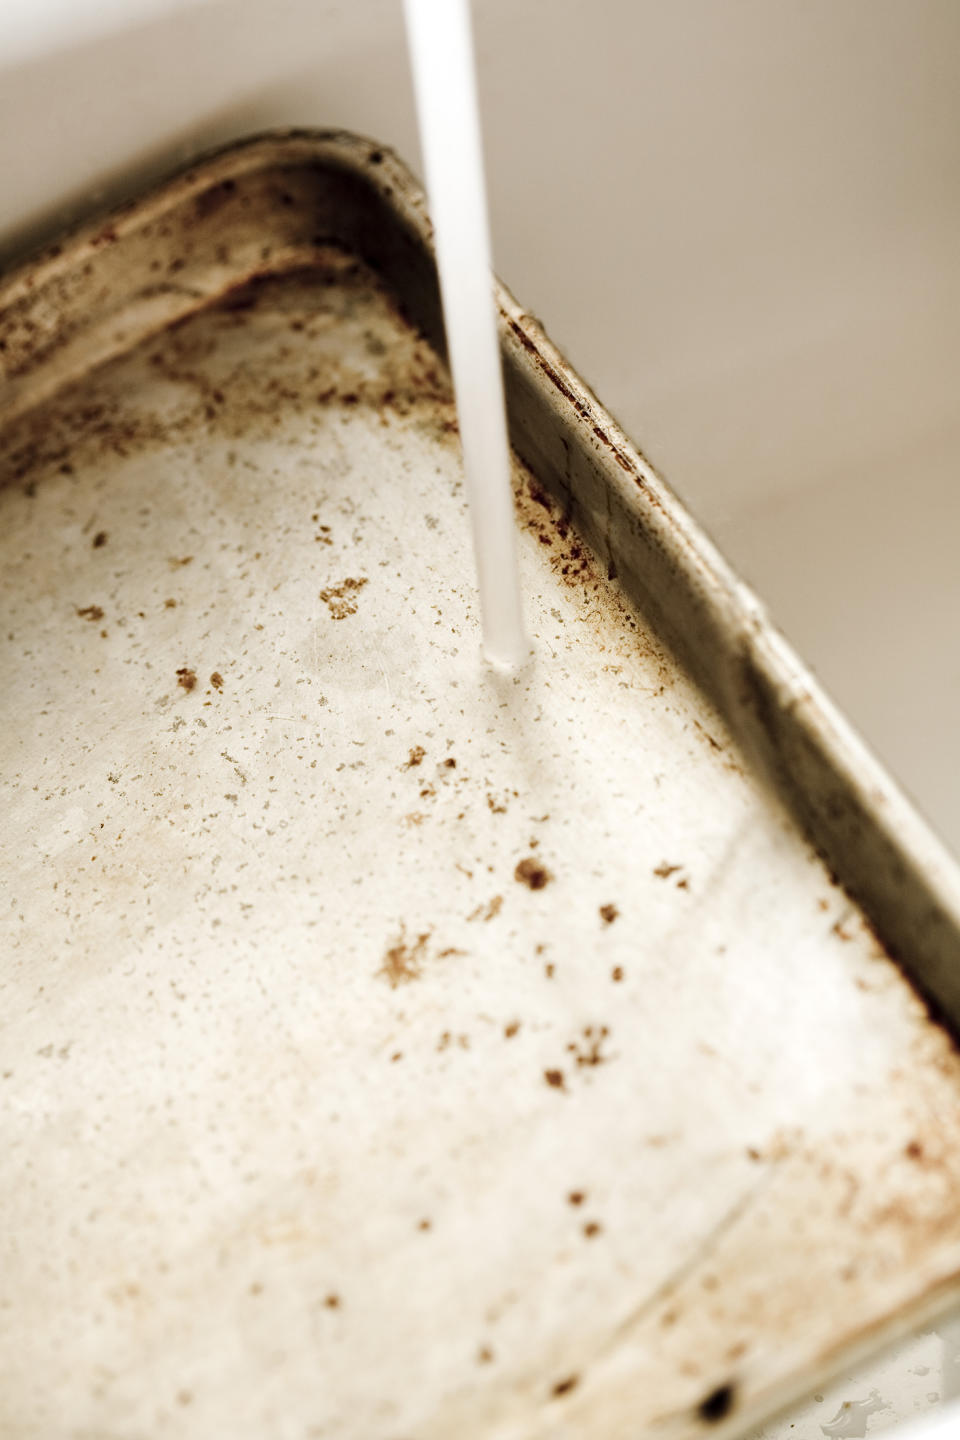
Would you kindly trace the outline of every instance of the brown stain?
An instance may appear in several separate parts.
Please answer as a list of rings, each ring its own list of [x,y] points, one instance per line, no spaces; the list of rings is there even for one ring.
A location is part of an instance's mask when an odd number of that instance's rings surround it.
[[[98,605],[91,605],[89,606],[76,608],[76,614],[81,618],[90,622],[97,622],[103,619],[104,615],[104,610]]]
[[[216,691],[222,691],[224,682],[222,675],[217,671],[213,671],[210,676],[210,683]]]
[[[699,1404],[697,1408],[697,1415],[703,1421],[711,1424],[720,1422],[730,1415],[736,1405],[736,1386],[732,1381],[719,1386],[709,1393]]]
[[[551,872],[534,857],[530,856],[520,860],[515,867],[514,874],[515,880],[527,886],[530,890],[535,891],[545,888],[553,878]]]
[[[483,1365],[492,1363],[494,1359],[494,1352],[489,1346],[483,1345],[478,1349],[477,1356],[477,1363]]]
[[[603,1053],[603,1046],[609,1034],[608,1026],[602,1025],[598,1027],[592,1026],[583,1027],[582,1039],[568,1043],[566,1050],[574,1057],[577,1068],[592,1068],[608,1062],[610,1057]]]
[[[197,677],[195,671],[186,667],[182,667],[177,670],[177,683],[184,691],[189,692],[193,690],[197,683]]]
[[[563,1071],[559,1069],[552,1068],[544,1070],[544,1078],[548,1086],[561,1090],[565,1088],[565,1083]]]
[[[418,766],[421,764],[426,754],[425,747],[418,745],[409,750],[408,761],[400,768],[404,770],[409,770]]]
[[[401,931],[400,937],[385,951],[382,964],[376,974],[383,977],[393,989],[403,984],[409,983],[420,978],[426,954],[426,949],[430,936],[430,931],[421,933],[411,943],[406,940],[405,932]]]
[[[164,607],[168,609],[176,608],[177,604],[176,599],[172,598],[167,598],[164,602]]]
[[[599,1222],[591,1220],[584,1223],[582,1229],[585,1238],[594,1238],[602,1232],[602,1227]]]
[[[678,872],[683,868],[680,864],[673,864],[665,861],[654,868],[653,873],[657,878],[666,879]]]
[[[616,983],[622,982],[624,975],[624,971],[622,966],[618,965],[613,967],[611,974],[612,981]]]
[[[341,1306],[341,1300],[338,1294],[331,1292],[324,1299],[324,1306],[329,1309],[339,1309]]]
[[[109,533],[104,530],[99,530],[94,536],[92,542],[92,548],[102,548],[107,542]]]
[[[579,1382],[579,1376],[575,1375],[570,1375],[554,1383],[551,1389],[551,1397],[557,1399],[569,1394],[576,1387]]]
[[[367,577],[348,577],[334,585],[321,589],[319,598],[327,605],[331,617],[335,620],[341,620],[356,613],[358,608],[355,596],[368,582]]]
[[[586,1198],[586,1192],[578,1190],[568,1192],[567,1201],[571,1206],[578,1207],[582,1205]]]
[[[487,902],[476,907],[467,917],[468,922],[491,922],[500,912],[503,905],[503,899],[502,895],[496,895]]]
[[[504,1025],[504,1037],[508,1039],[515,1037],[520,1030],[520,1021],[511,1021]]]
[[[618,918],[619,910],[615,904],[610,903],[599,906],[599,912],[600,916],[605,925],[611,925]]]
[[[168,564],[171,570],[175,570],[186,566],[192,563],[194,558],[191,554],[184,557],[168,557]]]

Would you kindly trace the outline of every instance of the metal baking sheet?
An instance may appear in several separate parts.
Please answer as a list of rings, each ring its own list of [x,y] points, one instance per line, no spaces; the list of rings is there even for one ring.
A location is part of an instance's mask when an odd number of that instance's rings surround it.
[[[731,1436],[956,1296],[960,1260],[960,1059],[903,971],[946,1007],[955,990],[957,876],[952,863],[836,715],[667,490],[505,291],[502,300],[522,569],[536,658],[512,679],[481,665],[454,406],[438,343],[438,310],[422,198],[397,160],[356,137],[270,136],[217,156],[21,268],[0,290],[4,421],[0,580],[4,613],[2,1052],[0,1056],[0,1433],[13,1437],[466,1438]]]

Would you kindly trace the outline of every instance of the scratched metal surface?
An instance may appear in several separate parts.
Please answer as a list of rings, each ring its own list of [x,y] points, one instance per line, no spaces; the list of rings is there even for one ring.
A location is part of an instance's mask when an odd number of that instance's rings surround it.
[[[950,1298],[960,1262],[960,1063],[952,1046],[710,705],[526,468],[516,466],[521,558],[536,660],[513,680],[481,668],[454,412],[443,367],[372,272],[321,240],[261,261],[286,273],[232,286],[225,301],[168,328],[153,306],[195,304],[238,279],[227,255],[200,286],[142,296],[134,324],[113,300],[103,231],[54,258],[68,275],[89,265],[109,322],[85,347],[103,363],[85,376],[77,334],[8,381],[0,539],[3,610],[3,921],[0,1195],[0,1433],[21,1439],[159,1436],[605,1437],[731,1435]],[[149,243],[169,258],[170,230]]]

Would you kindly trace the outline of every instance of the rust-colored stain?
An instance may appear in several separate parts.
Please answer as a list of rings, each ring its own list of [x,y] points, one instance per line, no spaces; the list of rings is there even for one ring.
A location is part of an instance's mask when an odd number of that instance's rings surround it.
[[[348,577],[337,584],[323,589],[320,593],[320,598],[327,606],[333,620],[341,620],[356,613],[358,606],[354,595],[368,583],[367,577]]]
[[[544,888],[549,884],[553,877],[550,871],[532,856],[520,860],[515,867],[514,876],[515,880],[526,885],[530,889],[536,891]]]
[[[509,1039],[515,1037],[519,1031],[520,1027],[520,1021],[510,1021],[504,1027],[504,1036]]]
[[[407,941],[402,931],[400,937],[386,950],[380,970],[376,974],[385,978],[393,989],[420,978],[426,954],[426,947],[430,937],[430,932],[421,933],[411,942]]]
[[[682,869],[681,864],[672,864],[665,861],[653,869],[653,873],[657,878],[667,879]]]
[[[213,671],[210,676],[210,683],[216,691],[221,691],[224,683],[222,675],[217,671]]]
[[[612,904],[604,904],[599,907],[599,914],[605,925],[611,925],[618,917],[619,911],[616,905]]]
[[[91,622],[96,622],[102,620],[104,616],[104,610],[98,605],[92,605],[84,607],[77,607],[76,612],[79,617]]]
[[[424,746],[418,745],[410,749],[408,759],[401,769],[408,770],[421,765],[426,753]]]
[[[503,904],[503,896],[496,895],[487,902],[479,905],[467,916],[468,922],[479,921],[488,922],[494,919],[501,911]]]
[[[552,1068],[544,1070],[544,1079],[551,1088],[564,1089],[565,1085],[563,1070]]]
[[[612,968],[611,974],[611,978],[614,982],[618,983],[622,981],[624,977],[624,971],[622,966],[618,965]]]
[[[602,1232],[602,1225],[597,1221],[592,1220],[584,1223],[582,1227],[583,1234],[587,1238],[594,1238]]]
[[[582,1205],[586,1197],[586,1192],[580,1190],[570,1191],[567,1197],[568,1203],[572,1206],[577,1207]]]
[[[189,692],[193,690],[197,683],[197,677],[195,671],[186,667],[182,667],[177,670],[177,683],[184,691]]]

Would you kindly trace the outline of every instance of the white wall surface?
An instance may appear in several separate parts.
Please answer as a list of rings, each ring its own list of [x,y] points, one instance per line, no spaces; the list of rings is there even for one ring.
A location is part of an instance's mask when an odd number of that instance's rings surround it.
[[[954,755],[960,708],[960,402],[960,2],[940,0],[474,0],[497,268],[719,541],[844,707],[954,847],[960,850],[960,767]],[[0,18],[0,252],[9,257],[58,226],[213,144],[277,124],[339,125],[377,136],[419,166],[398,0],[1,0]],[[958,1337],[948,1330],[943,1377],[940,1339],[928,1335],[763,1432],[767,1440],[873,1435],[936,1404],[955,1367]],[[844,1399],[864,1405],[831,1419]]]

